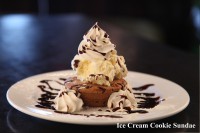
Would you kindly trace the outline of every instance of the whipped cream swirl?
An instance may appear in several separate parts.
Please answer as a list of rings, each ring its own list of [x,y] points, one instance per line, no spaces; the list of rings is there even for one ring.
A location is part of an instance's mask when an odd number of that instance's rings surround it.
[[[54,107],[57,111],[64,112],[72,113],[73,112],[80,111],[82,109],[83,103],[82,99],[80,98],[80,94],[75,91],[76,90],[71,90],[63,88],[64,89],[60,90],[59,94],[57,96],[54,100],[55,105]]]
[[[83,36],[83,39],[80,44],[78,48],[78,53],[74,58],[71,63],[73,69],[76,70],[77,76],[81,81],[85,81],[90,82],[96,84],[105,85],[109,86],[111,82],[115,79],[119,79],[125,77],[127,74],[127,70],[123,56],[119,56],[117,55],[117,51],[115,49],[115,45],[110,41],[109,36],[106,32],[99,27],[96,23],[88,32],[87,34]]]
[[[124,89],[126,90],[121,90],[117,92],[112,93],[108,100],[107,107],[116,110],[114,111],[122,112],[126,111],[126,107],[127,108],[133,109],[137,107],[137,104],[133,93],[129,91],[131,90],[129,89]]]

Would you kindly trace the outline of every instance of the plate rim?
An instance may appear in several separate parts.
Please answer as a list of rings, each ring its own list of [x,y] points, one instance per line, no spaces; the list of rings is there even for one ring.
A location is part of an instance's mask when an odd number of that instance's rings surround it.
[[[48,74],[66,72],[74,72],[73,70],[67,69],[68,70],[63,70],[47,72],[38,74],[22,79],[10,86],[6,93],[6,97],[9,104],[17,110],[30,116],[35,117],[41,119],[57,122],[73,124],[86,125],[115,125],[118,123],[127,123],[129,122],[134,123],[138,123],[149,122],[159,120],[172,116],[181,112],[182,111],[189,105],[190,101],[190,97],[188,93],[183,87],[176,83],[172,81],[165,78],[160,77],[155,75],[150,74],[136,71],[128,71],[129,75],[131,73],[137,73],[137,74],[146,76],[146,75],[151,77],[156,78],[163,80],[164,80],[177,86],[184,92],[187,97],[187,102],[179,108],[177,109],[175,109],[171,112],[165,115],[153,118],[149,118],[135,121],[125,120],[121,121],[121,120],[115,122],[111,121],[110,122],[100,121],[94,121],[96,122],[90,121],[85,122],[81,121],[70,121],[72,120],[65,121],[57,119],[52,119],[52,117],[48,117],[48,116],[32,112],[33,111],[27,110],[25,109],[20,107],[20,106],[15,104],[11,99],[9,94],[11,93],[12,87],[21,82],[25,80],[30,79],[34,77]]]

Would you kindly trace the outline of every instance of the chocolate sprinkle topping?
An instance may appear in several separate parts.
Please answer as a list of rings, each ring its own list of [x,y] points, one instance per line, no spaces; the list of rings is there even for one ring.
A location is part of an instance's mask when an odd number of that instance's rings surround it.
[[[109,77],[107,76],[105,76],[106,80],[109,81]]]
[[[108,38],[108,34],[106,32],[104,35],[105,38]]]
[[[80,61],[81,60],[74,60],[74,67],[77,68]]]
[[[90,39],[94,42],[96,42],[96,39],[92,39],[92,38]]]

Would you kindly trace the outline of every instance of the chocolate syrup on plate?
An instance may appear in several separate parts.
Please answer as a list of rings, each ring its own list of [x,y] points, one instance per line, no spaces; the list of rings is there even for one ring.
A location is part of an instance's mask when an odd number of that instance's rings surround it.
[[[148,84],[138,87],[134,87],[133,90],[138,91],[142,91],[147,89],[151,86],[154,86],[154,84]]]
[[[45,93],[41,94],[40,98],[38,98],[38,102],[37,102],[38,104],[34,106],[41,108],[45,108],[55,110],[53,106],[54,104],[55,103],[51,100],[55,99],[56,95],[57,96],[59,89],[53,88],[49,83],[50,81],[54,81],[55,80],[43,80],[39,82],[47,85],[46,86],[44,85],[39,85],[36,87],[40,88],[41,91]],[[63,84],[57,81],[54,82],[56,82],[60,84]],[[52,92],[53,90],[57,92]]]
[[[89,114],[81,114],[71,113],[56,111],[53,112],[64,114],[74,115],[83,116],[89,117],[92,116],[99,117],[103,117],[116,118],[124,118],[122,116],[114,115],[103,115]]]
[[[88,114],[84,114],[68,113],[56,111],[54,107],[54,103],[52,100],[57,96],[60,89],[56,88],[53,88],[49,82],[55,82],[59,84],[64,86],[64,84],[63,82],[67,80],[64,78],[59,78],[59,81],[55,80],[42,80],[40,81],[40,85],[36,86],[43,92],[38,100],[36,107],[54,110],[54,112],[64,114],[76,115],[90,117],[90,116],[101,117],[119,118],[123,118],[123,117],[116,115],[102,115]],[[128,113],[126,114],[138,113],[142,113],[140,114],[147,113],[149,112],[146,110],[147,109],[153,108],[159,104],[160,102],[165,100],[166,99],[161,99],[160,96],[155,96],[155,93],[150,93],[142,92],[152,86],[154,86],[154,84],[147,84],[142,86],[132,88],[134,91],[135,98],[140,100],[141,101],[137,103],[139,110],[131,110],[131,108],[130,107],[126,107],[122,108]],[[119,110],[120,108],[121,107],[117,107],[110,110],[105,110],[105,112],[115,112]],[[100,109],[99,109],[98,111],[104,111]],[[102,91],[104,91],[101,87]]]

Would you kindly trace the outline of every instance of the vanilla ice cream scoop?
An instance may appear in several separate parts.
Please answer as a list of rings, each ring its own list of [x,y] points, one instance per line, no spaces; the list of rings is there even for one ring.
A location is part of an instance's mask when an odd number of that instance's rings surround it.
[[[117,55],[117,51],[115,49],[115,45],[110,41],[109,36],[104,30],[102,30],[95,22],[95,25],[88,31],[86,35],[83,36],[83,40],[81,41],[79,46],[78,49],[78,53],[74,58],[71,63],[72,67],[76,72],[78,78],[82,81],[88,82],[101,85],[105,85],[110,86],[110,82],[111,82],[115,79],[120,79],[126,76],[127,74],[127,70],[123,56],[119,56]]]

